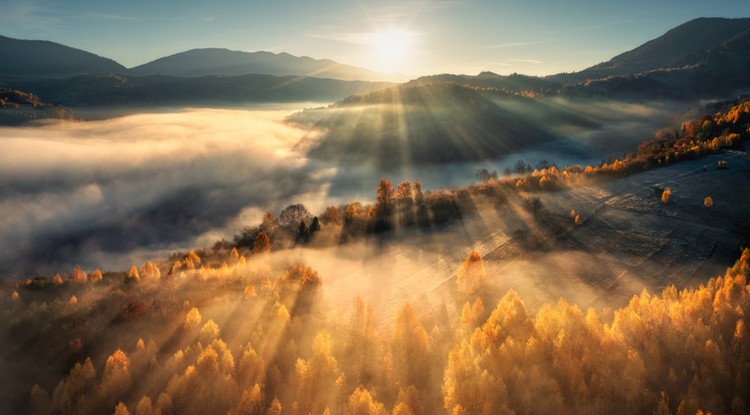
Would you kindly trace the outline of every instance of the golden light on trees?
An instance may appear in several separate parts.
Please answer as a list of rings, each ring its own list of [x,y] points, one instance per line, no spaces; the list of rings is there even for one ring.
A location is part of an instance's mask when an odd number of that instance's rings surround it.
[[[76,265],[73,270],[71,274],[71,278],[73,282],[81,284],[86,283],[88,279],[86,273],[82,271],[80,265]]]
[[[97,283],[102,281],[103,277],[102,271],[97,267],[91,274],[89,278],[92,283]]]
[[[128,273],[127,280],[130,282],[136,282],[140,281],[140,276],[138,270],[134,264],[130,269]]]
[[[191,250],[188,254],[187,258],[195,265],[197,266],[197,265],[201,264],[201,259],[199,255],[193,250]]]
[[[153,263],[149,261],[144,264],[139,272],[139,276],[147,280],[158,280],[161,275],[159,268]]]
[[[385,179],[381,179],[376,189],[376,205],[375,207],[377,215],[385,215],[390,213],[393,205],[394,197],[394,189],[392,184],[390,180]]]
[[[714,202],[711,196],[706,196],[704,199],[704,205],[705,207],[709,207],[713,206]]]
[[[460,293],[467,295],[473,294],[484,283],[485,277],[485,272],[482,258],[478,252],[472,250],[469,254],[459,270],[457,280],[458,289]]]
[[[263,254],[267,253],[271,251],[270,239],[265,231],[261,231],[257,236],[254,241],[253,248],[253,252],[256,254]]]
[[[666,204],[670,203],[671,195],[672,194],[671,189],[667,188],[662,192],[661,199],[662,203]]]
[[[330,206],[326,208],[322,218],[323,223],[328,224],[333,224],[337,225],[340,224],[340,216],[339,209],[334,206]]]
[[[196,307],[192,307],[186,315],[184,322],[184,327],[189,328],[197,326],[201,321],[201,315],[199,311]]]

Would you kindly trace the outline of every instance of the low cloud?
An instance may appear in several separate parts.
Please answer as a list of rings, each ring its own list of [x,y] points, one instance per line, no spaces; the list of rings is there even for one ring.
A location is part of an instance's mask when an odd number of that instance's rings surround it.
[[[0,273],[19,277],[42,272],[50,272],[78,263],[87,268],[96,266],[120,268],[148,253],[186,248],[197,242],[205,244],[209,238],[229,236],[243,224],[258,222],[264,209],[279,210],[286,203],[303,199],[316,208],[316,200],[324,199],[331,169],[319,169],[291,148],[305,132],[279,122],[288,112],[193,109],[175,113],[134,115],[104,121],[50,124],[42,126],[3,129],[0,157],[0,260]]]
[[[290,203],[304,203],[313,214],[322,212],[326,206],[355,201],[371,202],[377,182],[382,176],[395,182],[420,179],[426,190],[474,183],[474,171],[481,167],[501,171],[521,158],[533,164],[544,159],[564,164],[597,162],[604,153],[595,150],[592,160],[577,159],[552,147],[511,154],[503,159],[432,166],[401,166],[384,172],[364,165],[338,165],[309,158],[295,146],[313,133],[283,122],[289,111],[194,109],[171,112],[130,115],[102,121],[53,123],[19,128],[0,128],[0,275],[22,278],[68,270],[78,263],[86,270],[97,268],[117,270],[194,247],[209,246],[221,238],[230,238],[244,226],[258,223],[267,209],[277,213]],[[612,149],[613,143],[621,143],[624,151],[653,132],[655,118],[663,124],[671,108],[654,105],[597,105],[553,100],[549,103],[618,127],[612,131],[597,128],[569,131],[565,134],[586,147]],[[625,120],[633,125],[627,130]]]

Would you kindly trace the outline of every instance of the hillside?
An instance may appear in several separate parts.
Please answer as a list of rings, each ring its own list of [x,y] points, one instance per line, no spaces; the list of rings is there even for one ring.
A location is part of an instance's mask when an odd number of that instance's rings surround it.
[[[652,70],[686,67],[699,63],[694,57],[721,48],[734,37],[750,30],[750,18],[738,19],[708,18],[700,18],[685,23],[670,30],[663,35],[627,52],[616,56],[610,60],[581,71],[578,75],[593,78],[599,78],[614,75],[636,74]]]
[[[505,94],[497,91],[481,91],[471,87],[449,83],[415,84],[411,83],[364,95],[351,96],[327,108],[306,110],[290,117],[289,121],[313,130],[310,139],[299,144],[313,156],[327,160],[371,164],[386,168],[499,158],[529,147],[554,142],[573,151],[580,151],[544,126],[537,124],[534,116],[512,108],[541,109],[544,105],[537,105],[532,99]],[[596,122],[562,111],[552,111],[559,124],[593,127]]]
[[[214,76],[191,78],[158,75],[152,76],[133,76],[117,74],[93,74],[78,76],[62,80],[35,80],[14,82],[24,89],[38,95],[51,103],[73,107],[86,106],[119,106],[199,105],[229,105],[247,102],[270,102],[333,101],[350,95],[378,90],[393,85],[386,83],[351,81],[294,76],[279,77],[270,75]]]
[[[284,53],[277,54],[263,51],[255,52],[246,52],[215,48],[194,49],[158,59],[130,69],[129,74],[142,76],[155,75],[161,75],[185,77],[199,77],[212,75],[235,76],[250,74],[264,74],[278,76],[304,76],[345,80],[372,81],[382,81],[393,80],[388,76],[365,69],[342,64],[328,59],[315,59],[308,57],[299,57]]]
[[[68,119],[72,118],[72,112],[68,109],[62,107],[58,107],[42,101],[37,96],[21,91],[4,88],[0,87],[0,126],[17,125],[25,124],[33,121],[47,119]]]
[[[91,53],[49,41],[29,40],[16,39],[0,36],[0,75],[8,76],[64,78],[84,74],[107,72],[125,72],[126,68],[113,60],[101,57]]]
[[[719,99],[745,92],[750,88],[750,18],[739,19],[701,18],[690,21],[670,30],[663,35],[607,61],[575,73],[565,73],[544,77],[537,77],[514,74],[506,76],[485,72],[475,76],[446,74],[421,77],[409,83],[416,84],[444,82],[480,88],[490,88],[519,93],[550,96],[622,99],[634,101],[646,99],[681,101],[690,101],[700,99]]]

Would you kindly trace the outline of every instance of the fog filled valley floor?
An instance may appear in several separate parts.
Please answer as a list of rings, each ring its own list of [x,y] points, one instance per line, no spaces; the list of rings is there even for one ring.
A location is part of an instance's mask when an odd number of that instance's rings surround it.
[[[4,144],[11,152],[1,157],[2,267],[15,278],[0,279],[0,371],[7,379],[0,388],[0,413],[230,414],[376,414],[677,413],[746,413],[750,402],[750,345],[746,325],[750,306],[748,237],[750,228],[750,157],[747,152],[749,102],[702,121],[699,134],[685,127],[680,134],[642,146],[632,155],[595,166],[549,167],[459,188],[404,191],[387,210],[374,198],[377,170],[348,170],[306,157],[294,148],[309,132],[279,122],[282,112],[243,112],[245,122],[237,124],[235,110],[189,110],[185,113],[141,114],[90,123],[65,123],[13,129]],[[321,220],[316,234],[304,221],[297,236],[263,212],[303,201]],[[470,177],[476,164],[467,163],[450,169]],[[219,241],[240,230],[239,239]]]

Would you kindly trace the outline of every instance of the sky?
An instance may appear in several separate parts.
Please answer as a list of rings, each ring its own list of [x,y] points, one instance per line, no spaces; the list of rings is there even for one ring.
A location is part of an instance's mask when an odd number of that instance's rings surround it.
[[[174,1],[136,0],[122,1],[67,0],[0,0],[0,35],[16,38],[50,40],[111,58],[130,68],[164,56],[195,48],[218,47],[252,52],[259,50],[330,59],[387,73],[398,73],[409,76],[443,73],[475,74],[484,71],[541,75],[577,71],[606,60],[661,35],[671,28],[697,17],[750,17],[750,3],[746,0],[724,0],[718,3],[699,0],[633,0],[616,2],[596,0],[533,0],[375,1],[355,0],[311,1],[307,0],[247,1],[186,0]]]

